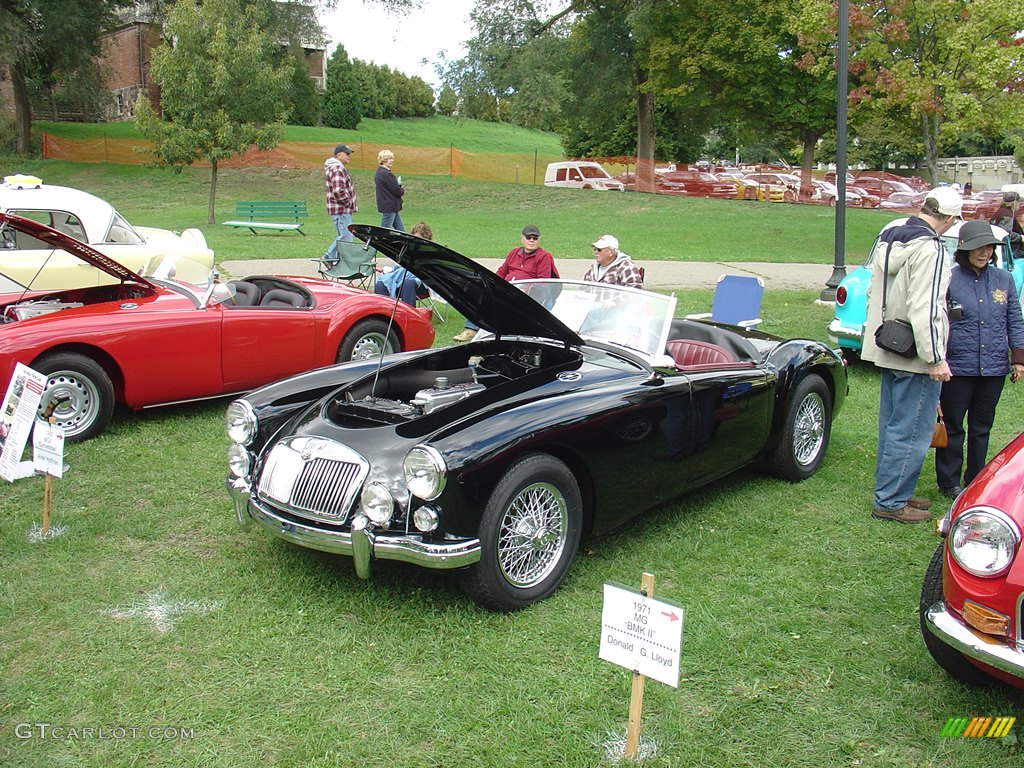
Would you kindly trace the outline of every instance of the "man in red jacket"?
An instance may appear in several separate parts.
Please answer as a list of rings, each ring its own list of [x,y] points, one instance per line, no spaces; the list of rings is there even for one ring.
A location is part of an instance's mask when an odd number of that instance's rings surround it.
[[[536,279],[559,278],[552,255],[539,246],[540,232],[536,226],[528,225],[522,229],[521,245],[511,250],[495,273],[507,281],[527,279]],[[467,322],[465,329],[454,337],[454,341],[469,341],[476,335],[476,327]]]

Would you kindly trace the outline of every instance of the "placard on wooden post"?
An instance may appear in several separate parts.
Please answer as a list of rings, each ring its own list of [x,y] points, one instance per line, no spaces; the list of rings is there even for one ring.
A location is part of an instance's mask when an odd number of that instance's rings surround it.
[[[655,576],[645,572],[642,577],[640,591],[607,583],[604,586],[604,601],[602,616],[600,658],[628,669],[633,673],[625,756],[633,760],[638,756],[645,681],[649,677],[673,687],[678,687],[680,649],[684,612],[681,607],[653,599]]]

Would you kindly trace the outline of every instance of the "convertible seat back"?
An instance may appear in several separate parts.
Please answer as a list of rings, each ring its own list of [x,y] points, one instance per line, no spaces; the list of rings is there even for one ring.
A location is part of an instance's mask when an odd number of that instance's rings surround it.
[[[667,350],[672,357],[678,370],[693,371],[716,370],[753,367],[753,363],[748,361],[738,361],[734,355],[724,348],[712,343],[687,339],[677,339],[668,341]]]
[[[233,287],[235,292],[233,304],[236,306],[243,306],[250,307],[259,305],[262,297],[262,293],[259,287],[252,283],[244,281],[229,281],[229,286]]]
[[[306,303],[302,297],[293,292],[282,289],[272,289],[265,294],[259,304],[260,307],[270,307],[301,308],[305,307]]]

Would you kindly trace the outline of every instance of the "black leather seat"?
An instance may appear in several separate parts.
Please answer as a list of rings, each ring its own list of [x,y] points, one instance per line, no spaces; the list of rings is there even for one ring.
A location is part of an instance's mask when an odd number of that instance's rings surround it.
[[[244,281],[229,281],[228,285],[234,289],[234,299],[232,303],[237,306],[243,306],[250,307],[259,305],[261,300],[261,290],[257,285]]]
[[[294,292],[282,289],[272,289],[265,294],[259,304],[260,307],[270,307],[301,308],[305,307],[305,302],[303,298]]]

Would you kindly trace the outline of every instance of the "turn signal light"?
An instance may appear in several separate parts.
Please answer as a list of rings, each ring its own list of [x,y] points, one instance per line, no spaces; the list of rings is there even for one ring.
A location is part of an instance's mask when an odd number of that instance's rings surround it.
[[[1008,636],[1010,625],[1009,617],[972,601],[968,600],[964,602],[963,617],[968,624],[979,631],[986,634]]]

